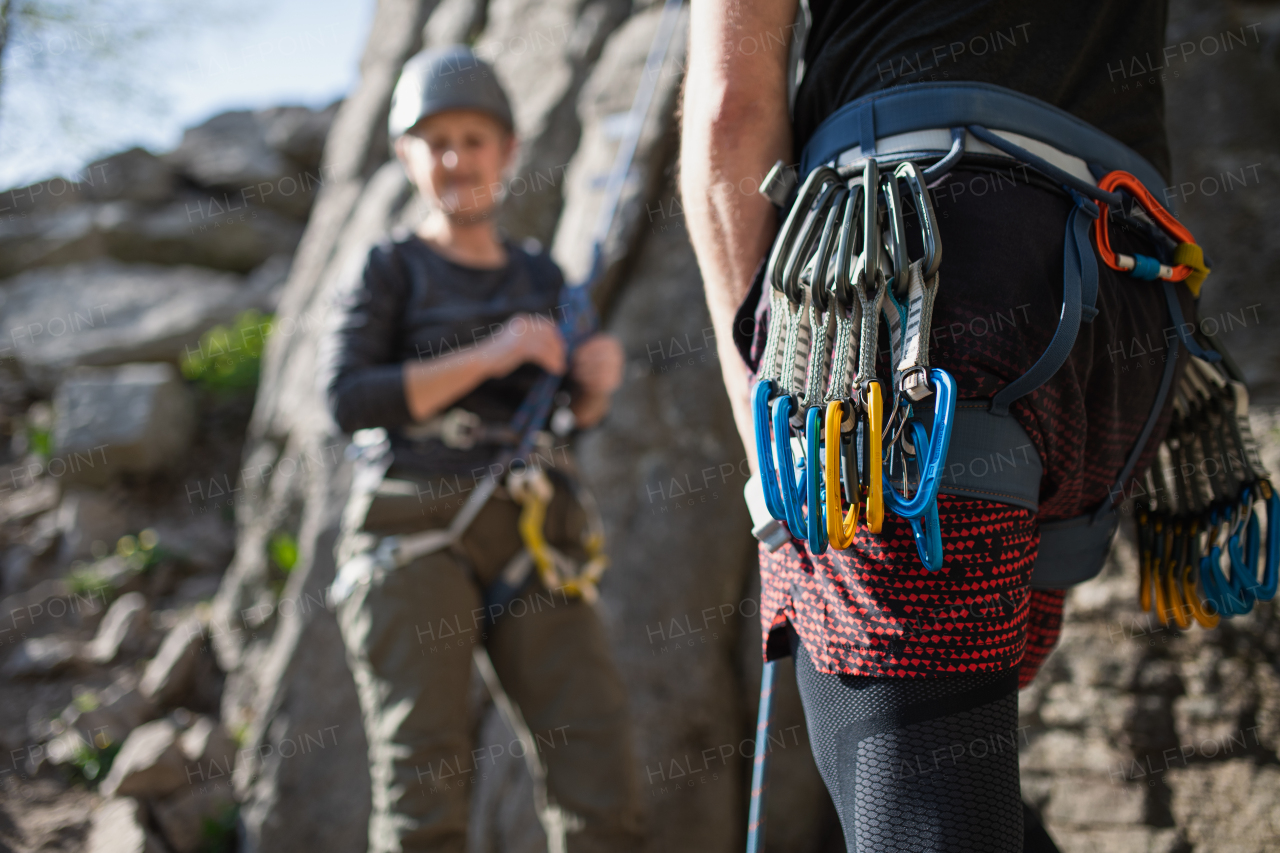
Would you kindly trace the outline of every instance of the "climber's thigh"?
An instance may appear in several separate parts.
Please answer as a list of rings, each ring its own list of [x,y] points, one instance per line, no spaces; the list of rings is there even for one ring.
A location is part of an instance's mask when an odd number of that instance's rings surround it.
[[[370,582],[359,584],[339,608],[338,615],[361,702],[369,747],[374,806],[370,829],[371,851],[463,850],[473,763],[467,698],[471,677],[471,654],[483,631],[482,598],[467,567],[448,552],[438,552],[394,570],[376,574]]]
[[[569,835],[570,850],[625,850],[638,826],[639,796],[624,685],[614,662],[604,628],[594,607],[558,591],[550,592],[536,581],[526,594],[512,601],[496,621],[489,640],[489,651],[502,684],[520,708],[548,770],[548,786],[553,801],[586,822],[583,831]]]

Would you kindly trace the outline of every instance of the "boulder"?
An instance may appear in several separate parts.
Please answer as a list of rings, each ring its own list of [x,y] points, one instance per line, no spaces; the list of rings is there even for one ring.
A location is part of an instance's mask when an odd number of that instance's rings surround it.
[[[0,288],[0,318],[5,336],[0,342],[0,354],[16,358],[28,382],[41,394],[51,394],[65,372],[78,365],[101,366],[141,361],[178,361],[188,348],[197,348],[201,334],[216,325],[229,323],[246,309],[270,307],[272,293],[247,286],[245,278],[188,266],[164,267],[103,261],[88,265],[36,270],[22,274]],[[279,261],[272,261],[271,276],[261,280],[269,289],[278,279]]]
[[[80,644],[72,640],[56,636],[27,638],[13,651],[0,669],[0,676],[13,679],[30,679],[50,677],[73,668],[77,662],[80,650]]]
[[[166,718],[141,725],[130,733],[123,743],[101,788],[105,796],[156,798],[167,796],[188,783],[186,762],[179,744],[179,732],[173,722]]]
[[[0,216],[0,277],[11,276],[28,269],[85,262],[111,257],[119,261],[173,265],[192,264],[245,274],[274,254],[293,252],[303,229],[290,209],[307,204],[320,177],[300,172],[273,182],[229,190],[187,190],[171,201],[157,205],[126,199],[69,205],[9,219]]]
[[[151,475],[167,470],[183,459],[195,429],[193,402],[176,369],[168,363],[134,364],[111,368],[78,368],[59,387],[54,398],[57,415],[53,436],[56,453],[72,462],[66,466],[68,480],[101,484],[123,474]]]
[[[201,125],[185,130],[179,147],[164,156],[167,161],[197,185],[208,187],[237,187],[275,180],[289,172],[290,165],[284,156],[267,143],[264,124],[253,111],[232,111],[215,115]]]
[[[303,194],[301,187],[319,182],[301,173],[272,182],[230,190],[213,190],[200,193],[189,192],[163,207],[146,207],[124,201],[102,206],[95,218],[95,226],[100,233],[103,252],[120,261],[171,265],[190,264],[245,274],[274,255],[293,253],[303,229],[287,212],[282,215],[276,208],[305,203],[295,199]],[[262,201],[280,195],[281,201],[272,206],[264,206]]]
[[[325,142],[340,103],[336,102],[319,111],[304,107],[294,106],[279,107],[261,110],[256,114],[260,123],[264,128],[264,139],[269,146],[309,170],[317,170],[321,164]]]
[[[128,532],[128,511],[120,494],[82,487],[72,487],[67,489],[57,511],[57,528],[61,535],[60,558],[65,562],[99,556],[113,550],[118,539]],[[83,453],[81,459],[89,459],[76,467],[82,468],[101,467],[106,464],[106,449],[95,455],[91,452]]]
[[[83,176],[77,186],[88,197],[98,201],[128,200],[152,204],[165,201],[175,193],[176,178],[173,168],[163,159],[142,148],[135,147],[90,163],[85,167]]]
[[[163,706],[170,706],[192,688],[202,647],[205,641],[203,624],[197,616],[190,616],[172,627],[162,642],[156,656],[148,663],[139,686],[142,697]]]
[[[320,166],[324,142],[336,111],[336,105],[323,111],[316,111],[303,107],[280,107],[257,111],[233,111],[214,116],[202,125],[186,130],[178,148],[164,157],[195,184],[203,187],[229,189],[243,199],[257,199],[263,204],[294,218],[304,218],[309,211],[316,189],[322,182]]]
[[[100,665],[111,664],[123,651],[138,650],[145,641],[149,626],[149,607],[145,596],[138,592],[130,592],[119,597],[108,609],[99,625],[96,635],[84,648],[82,654],[87,661]]]
[[[148,828],[145,808],[133,797],[110,798],[94,811],[85,849],[87,853],[168,853],[168,847]]]

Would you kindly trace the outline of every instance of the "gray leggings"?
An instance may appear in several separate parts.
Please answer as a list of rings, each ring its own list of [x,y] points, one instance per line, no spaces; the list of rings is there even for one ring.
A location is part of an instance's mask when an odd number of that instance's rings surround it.
[[[1017,671],[926,679],[906,679],[820,674],[795,634],[791,632],[798,684],[816,763],[838,811],[849,853],[963,853],[1019,853],[1023,851],[1056,851],[1052,841],[1028,811],[1026,825],[1018,775]]]

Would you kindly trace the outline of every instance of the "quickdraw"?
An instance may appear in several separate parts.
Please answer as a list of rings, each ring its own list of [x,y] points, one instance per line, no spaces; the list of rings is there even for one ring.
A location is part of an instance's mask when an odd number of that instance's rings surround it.
[[[1173,421],[1141,488],[1136,514],[1140,563],[1139,603],[1143,610],[1151,612],[1165,625],[1186,629],[1194,622],[1205,628],[1217,627],[1221,619],[1249,613],[1257,601],[1271,601],[1280,585],[1280,538],[1274,527],[1280,523],[1280,500],[1263,466],[1248,421],[1248,391],[1226,359],[1212,363],[1192,355],[1175,395]],[[1266,504],[1266,532],[1263,536],[1259,505]]]
[[[1124,217],[1143,230],[1166,255],[1164,259],[1138,254],[1131,255],[1115,253],[1110,244],[1108,222],[1108,205],[1104,202],[1098,201],[1100,215],[1094,225],[1099,254],[1104,262],[1113,269],[1128,272],[1136,278],[1148,280],[1184,281],[1194,296],[1199,297],[1201,285],[1209,273],[1202,250],[1188,230],[1164,208],[1134,175],[1123,171],[1112,171],[1098,182],[1099,189],[1109,192],[1123,192],[1134,199],[1144,217],[1137,219],[1135,214]]]
[[[885,507],[911,521],[922,564],[932,572],[942,567],[943,553],[936,501],[955,411],[955,382],[946,371],[929,366],[928,345],[933,302],[938,290],[941,243],[922,174],[912,162],[882,176],[875,159],[868,159],[859,178],[846,179],[826,166],[812,171],[798,191],[766,263],[765,278],[770,288],[771,319],[752,407],[765,504],[774,519],[785,522],[792,536],[804,539],[813,553],[852,547],[861,523],[872,535],[881,531]],[[909,260],[905,236],[903,182],[919,219],[923,258]],[[890,382],[877,376],[878,334],[882,314],[890,325],[894,355]],[[909,473],[915,489],[910,497],[899,493],[885,478],[885,469]],[[930,428],[915,413],[915,408],[933,396]],[[897,286],[906,306],[893,293]]]

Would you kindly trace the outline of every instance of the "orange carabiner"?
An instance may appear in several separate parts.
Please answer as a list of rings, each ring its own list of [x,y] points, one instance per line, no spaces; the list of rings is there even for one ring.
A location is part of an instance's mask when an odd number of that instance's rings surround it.
[[[856,535],[859,513],[859,502],[854,499],[846,513],[843,507],[843,499],[841,483],[841,452],[842,448],[841,433],[844,403],[840,401],[828,402],[826,413],[826,435],[824,475],[828,541],[837,550],[847,549],[853,542]]]
[[[1107,174],[1097,183],[1100,189],[1110,192],[1122,189],[1134,196],[1144,211],[1177,243],[1173,266],[1159,264],[1156,272],[1154,259],[1144,259],[1140,256],[1119,254],[1110,246],[1108,223],[1108,204],[1097,202],[1100,214],[1094,225],[1099,254],[1106,265],[1117,271],[1135,271],[1140,264],[1153,265],[1152,274],[1142,278],[1155,277],[1170,281],[1185,281],[1195,297],[1199,295],[1200,286],[1210,272],[1203,262],[1203,253],[1190,231],[1171,215],[1133,174],[1118,170]]]

